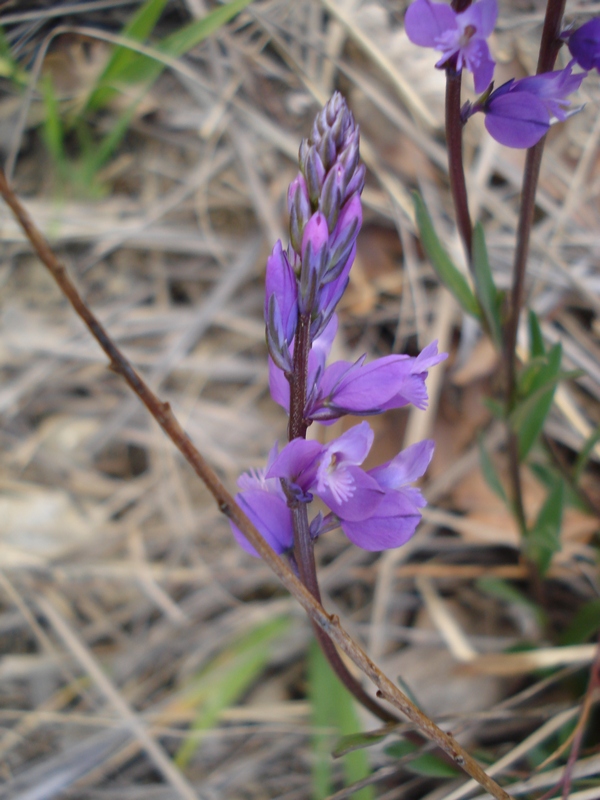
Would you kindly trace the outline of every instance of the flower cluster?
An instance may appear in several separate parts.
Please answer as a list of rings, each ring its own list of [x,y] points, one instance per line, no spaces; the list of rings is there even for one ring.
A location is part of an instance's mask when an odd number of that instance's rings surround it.
[[[588,71],[594,68],[600,69],[600,18],[592,19],[576,30],[563,33],[561,38],[567,42],[573,59],[564,69],[548,72],[518,80],[513,79],[494,90],[492,81],[494,66],[486,39],[492,33],[497,15],[497,0],[478,0],[461,12],[455,12],[451,6],[426,0],[416,0],[408,8],[405,19],[406,32],[410,40],[418,45],[434,48],[443,54],[436,67],[459,72],[464,68],[473,72],[475,91],[482,94],[474,104],[467,103],[462,110],[461,117],[463,124],[476,112],[485,113],[485,126],[492,137],[502,144],[516,148],[528,148],[538,142],[547,132],[554,121],[563,121],[580,108],[571,109],[568,96],[579,88]],[[572,69],[576,64],[585,71],[574,74]]]
[[[367,363],[364,356],[353,362],[342,361],[326,364],[337,329],[336,306],[348,282],[362,219],[360,196],[366,173],[359,161],[359,130],[341,95],[336,93],[317,116],[310,137],[301,144],[299,156],[300,172],[289,187],[290,243],[286,249],[278,241],[267,261],[265,311],[271,395],[290,413],[291,389],[299,369],[306,369],[302,424],[329,424],[345,415],[371,415],[412,403],[422,409],[428,404],[425,383],[429,368],[443,360],[434,342],[416,357],[390,355]],[[237,502],[274,550],[281,554],[293,550],[295,535],[293,509],[318,497],[330,511],[317,514],[309,525],[312,539],[339,525],[351,541],[365,549],[374,551],[400,546],[415,532],[425,502],[420,492],[408,485],[423,475],[433,454],[433,442],[425,441],[408,448],[386,464],[370,470],[361,468],[375,437],[367,422],[362,422],[326,445],[297,436],[279,451],[275,444],[264,470],[255,470],[240,476]],[[247,552],[258,555],[242,534],[233,524],[234,537]],[[304,365],[299,365],[297,339],[304,334],[307,350]]]

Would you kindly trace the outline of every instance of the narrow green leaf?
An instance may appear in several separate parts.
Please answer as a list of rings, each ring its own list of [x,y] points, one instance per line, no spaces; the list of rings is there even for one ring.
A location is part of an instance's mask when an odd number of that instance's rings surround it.
[[[332,751],[332,757],[337,758],[355,750],[367,748],[374,745],[385,739],[393,730],[397,726],[390,726],[371,731],[355,733],[340,737],[336,743]]]
[[[546,622],[546,616],[544,611],[513,585],[502,579],[491,577],[486,577],[477,580],[476,585],[479,590],[503,602],[514,605],[521,606],[533,612],[538,622],[542,627]]]
[[[114,86],[116,82],[123,80],[127,69],[141,57],[129,48],[116,46],[104,70],[89,95],[84,108],[84,113],[91,110],[97,110],[107,104],[116,93]],[[168,0],[147,0],[132,17],[121,32],[123,37],[139,42],[144,42],[152,32]]]
[[[200,19],[194,21],[182,27],[159,42],[155,48],[157,55],[161,54],[176,58],[182,56],[198,44],[217,31],[250,4],[251,0],[230,0],[232,1],[216,8]],[[118,76],[119,81],[125,83],[135,83],[146,82],[150,84],[154,82],[165,68],[165,64],[159,59],[154,59],[149,55],[142,54],[131,51],[131,57],[128,61],[127,68],[122,70]]]
[[[418,193],[413,193],[417,224],[419,229],[421,241],[433,267],[441,280],[457,300],[465,312],[481,320],[481,314],[479,305],[467,281],[451,260],[436,234],[433,224],[424,202]]]
[[[600,598],[595,598],[580,607],[571,623],[561,636],[560,644],[565,646],[584,643],[592,636],[597,634],[600,629]]]
[[[418,775],[436,778],[449,778],[458,776],[460,772],[457,768],[432,753],[424,753],[410,761],[405,765],[407,770]]]
[[[573,476],[574,478],[575,484],[578,484],[584,469],[591,454],[596,445],[600,440],[600,426],[598,426],[587,439],[577,458],[574,468]]]
[[[480,459],[483,477],[488,485],[503,502],[508,505],[508,500],[502,484],[492,460],[484,445],[482,436],[479,440]]]
[[[42,129],[43,138],[61,180],[66,178],[68,170],[68,163],[64,146],[64,132],[58,102],[50,76],[45,76],[41,83],[42,94],[44,103],[45,114]]]
[[[229,647],[218,656],[192,681],[183,694],[183,700],[198,707],[198,713],[190,729],[196,732],[213,727],[222,711],[236,702],[259,676],[264,669],[270,657],[272,642],[289,629],[289,619],[284,617],[275,619],[258,626]],[[184,768],[200,746],[200,741],[197,737],[189,736],[183,742],[176,754],[175,761],[180,768]]]
[[[489,262],[484,233],[482,225],[478,222],[474,228],[472,254],[476,295],[486,320],[489,331],[493,341],[499,348],[502,342],[502,326],[500,314],[500,297],[494,282]]]
[[[391,757],[401,759],[413,753],[418,749],[417,745],[405,739],[400,739],[400,740],[392,743],[385,748],[385,752]]]
[[[537,316],[534,311],[530,309],[528,315],[530,346],[530,357],[533,358],[545,355],[545,347],[540,324]]]
[[[511,423],[518,437],[519,443],[519,457],[522,462],[533,446],[539,435],[552,405],[555,388],[561,378],[560,367],[562,356],[562,349],[560,344],[556,344],[546,356],[546,363],[541,366],[529,382],[527,395],[517,406],[511,416]]]
[[[90,183],[93,179],[93,172],[101,168],[116,150],[126,133],[138,105],[153,83],[165,69],[165,65],[158,57],[161,54],[176,57],[183,55],[228,22],[253,0],[231,0],[233,1],[215,9],[200,20],[196,20],[167,37],[155,49],[158,58],[154,59],[149,55],[143,55],[128,49],[126,62],[121,58],[111,72],[110,79],[111,86],[99,86],[92,106],[90,97],[85,109],[97,108],[106,103],[110,98],[117,82],[143,83],[143,86],[97,149],[85,162],[86,178]],[[76,126],[79,120],[75,120]]]
[[[553,490],[549,491],[547,498],[539,513],[536,521],[533,527],[527,534],[525,546],[528,555],[537,566],[543,576],[546,573],[550,565],[554,553],[559,551],[561,546],[560,535],[564,503],[564,484],[563,480],[558,480]]]
[[[332,728],[344,737],[355,734],[359,727],[352,697],[333,672],[319,647],[313,642],[309,655],[309,694],[312,707],[313,723],[317,732],[313,738],[313,797],[317,800],[321,800],[331,794],[331,736]],[[366,752],[362,749],[352,749],[343,756],[346,785],[351,785],[370,775],[369,761]],[[370,786],[353,792],[352,797],[358,800],[373,800],[373,788]]]

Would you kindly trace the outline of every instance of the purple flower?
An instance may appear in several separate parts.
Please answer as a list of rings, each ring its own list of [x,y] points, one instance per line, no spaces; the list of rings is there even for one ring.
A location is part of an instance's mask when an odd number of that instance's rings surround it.
[[[267,472],[277,456],[277,443],[270,452],[266,468],[243,473],[238,480],[238,486],[242,491],[236,495],[236,501],[242,510],[276,553],[281,554],[293,548],[294,534],[292,516],[279,479],[266,477]],[[258,553],[236,526],[230,521],[230,526],[234,536],[242,548],[251,555],[259,557]]]
[[[450,6],[443,3],[435,3],[430,0],[416,0],[408,8],[405,18],[405,26],[408,37],[413,43],[438,50],[443,55],[436,65],[439,69],[448,67],[460,71],[465,68],[472,72],[474,77],[475,89],[478,93],[483,92],[491,83],[495,63],[491,57],[486,39],[493,31],[497,16],[497,0],[479,0],[462,12],[455,12]]]
[[[566,34],[568,37],[568,47],[574,59],[581,68],[588,71],[595,68],[600,72],[600,18],[596,17],[587,22],[570,34]]]
[[[572,74],[572,69],[576,59],[574,59],[563,69],[524,78],[513,82],[510,92],[521,92],[533,94],[543,102],[550,117],[555,117],[558,121],[563,121],[574,112],[566,110],[571,104],[566,96],[578,90],[587,72]]]
[[[572,74],[573,60],[566,68],[518,80],[511,80],[501,86],[481,101],[465,109],[464,120],[479,110],[485,113],[485,125],[491,136],[503,145],[516,148],[529,148],[538,142],[549,130],[552,118],[563,121],[574,112],[566,110],[570,104],[567,95],[578,89],[586,73]]]
[[[358,522],[340,518],[340,526],[348,538],[355,544],[365,550],[378,551],[398,547],[406,543],[414,534],[421,517],[420,509],[427,504],[420,491],[407,485],[423,475],[433,455],[434,445],[432,441],[426,440],[408,448],[386,464],[369,471],[368,475],[373,478],[384,492],[383,497],[372,515],[368,518]]]
[[[364,363],[367,356],[363,356],[353,363],[342,361],[336,362],[325,369],[316,389],[310,396],[306,411],[307,418],[324,422],[330,422],[346,414],[352,414],[361,416],[381,413],[386,410],[402,407],[410,403],[421,409],[425,408],[428,400],[425,384],[429,368],[444,360],[448,355],[437,353],[437,341],[433,341],[416,359],[405,355],[391,355],[380,358],[368,364]]]
[[[364,520],[371,516],[383,498],[383,493],[376,481],[367,474],[360,466],[368,454],[373,442],[374,434],[367,422],[361,422],[325,447],[322,452],[316,476],[315,492],[338,518],[355,521]]]

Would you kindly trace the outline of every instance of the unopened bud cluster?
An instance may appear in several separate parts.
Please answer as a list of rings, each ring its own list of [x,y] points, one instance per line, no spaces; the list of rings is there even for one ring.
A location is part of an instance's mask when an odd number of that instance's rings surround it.
[[[355,256],[355,242],[362,220],[360,197],[364,184],[365,168],[359,162],[359,130],[341,94],[336,92],[317,117],[310,137],[302,142],[299,154],[300,172],[291,184],[288,193],[288,208],[290,216],[290,243],[286,252],[278,241],[267,263],[265,314],[267,322],[267,343],[274,362],[286,373],[292,372],[288,347],[294,336],[299,314],[310,318],[312,339],[318,337],[328,323],[347,285],[349,273]]]

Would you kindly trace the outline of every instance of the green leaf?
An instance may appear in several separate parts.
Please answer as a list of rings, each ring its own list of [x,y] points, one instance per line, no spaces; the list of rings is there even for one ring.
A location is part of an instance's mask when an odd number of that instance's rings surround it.
[[[536,373],[528,378],[527,394],[518,404],[511,416],[511,423],[517,435],[519,442],[519,457],[522,462],[533,446],[539,435],[552,405],[556,385],[561,380],[560,367],[562,356],[562,349],[560,344],[556,344],[545,357],[545,362],[538,368]],[[523,387],[520,383],[519,390]]]
[[[596,445],[600,440],[600,426],[598,426],[587,439],[577,458],[574,468],[573,476],[576,484],[580,481],[583,471],[592,452]]]
[[[432,753],[425,753],[406,763],[406,769],[411,772],[423,776],[437,778],[449,778],[456,777],[460,774],[460,770]]]
[[[43,101],[44,101],[45,114],[42,129],[43,138],[47,148],[53,160],[60,172],[64,174],[66,166],[66,157],[64,147],[64,133],[61,120],[59,107],[50,76],[45,76],[41,83]]]
[[[537,566],[542,576],[546,573],[550,565],[554,553],[559,551],[561,546],[560,537],[565,493],[563,480],[559,479],[550,491],[533,527],[527,534],[525,545],[527,555]]]
[[[489,262],[484,233],[482,226],[479,222],[474,226],[472,254],[475,285],[477,298],[483,312],[492,339],[499,348],[502,342],[502,326],[500,314],[500,297],[494,282]]]
[[[385,748],[386,754],[394,758],[404,758],[418,750],[418,746],[406,739],[401,739],[398,741],[392,743]]]
[[[585,643],[592,635],[596,635],[600,629],[600,598],[595,598],[580,607],[571,623],[561,636],[560,644],[564,646]]]
[[[424,202],[418,193],[413,193],[417,224],[419,229],[421,241],[433,267],[441,280],[453,295],[466,313],[481,320],[481,314],[479,305],[467,281],[451,260],[436,234],[433,224]]]
[[[314,800],[321,800],[331,793],[332,776],[331,771],[331,740],[332,728],[346,738],[355,734],[359,727],[353,699],[334,673],[317,644],[312,643],[309,655],[309,693],[312,709],[313,722],[316,732],[313,738],[313,751],[314,755],[312,771],[313,795]],[[363,749],[353,749],[343,754],[345,782],[348,786],[369,776],[371,772],[367,755]],[[352,793],[352,797],[358,800],[374,800],[373,787],[369,786]]]
[[[198,706],[198,713],[191,727],[191,731],[200,731],[213,727],[222,711],[236,702],[259,676],[267,664],[271,654],[271,643],[289,629],[290,620],[286,617],[280,617],[258,626],[225,650],[218,656],[193,680],[183,693],[182,701],[194,706]],[[200,746],[199,739],[190,735],[182,744],[176,754],[175,761],[180,768],[184,768]]]
[[[121,46],[115,48],[103,72],[89,95],[84,109],[84,113],[91,110],[97,110],[107,104],[117,92],[113,85],[119,81],[123,80],[127,70],[133,64],[140,59],[139,55],[129,48]],[[123,29],[121,33],[123,37],[139,42],[145,41],[154,28],[168,0],[147,0],[132,17]]]
[[[529,310],[528,316],[530,347],[530,355],[531,359],[545,354],[545,347],[539,319],[533,310]]]
[[[487,450],[484,445],[482,436],[479,440],[480,459],[483,477],[488,485],[503,502],[508,505],[508,500],[499,476]]]
[[[489,595],[506,603],[523,607],[533,612],[540,626],[545,626],[547,619],[545,613],[538,605],[534,603],[518,589],[513,585],[502,579],[491,577],[484,577],[476,581],[477,588],[481,591]]]
[[[564,499],[564,504],[565,508],[570,507],[575,508],[585,513],[589,513],[589,507],[576,491],[573,486],[560,470],[545,463],[529,460],[528,467],[546,489],[552,490],[559,479],[565,480],[564,487],[565,494]]]
[[[385,739],[393,730],[397,726],[390,726],[371,731],[354,733],[346,736],[342,736],[336,743],[332,751],[332,757],[337,758],[355,750],[367,748]]]

